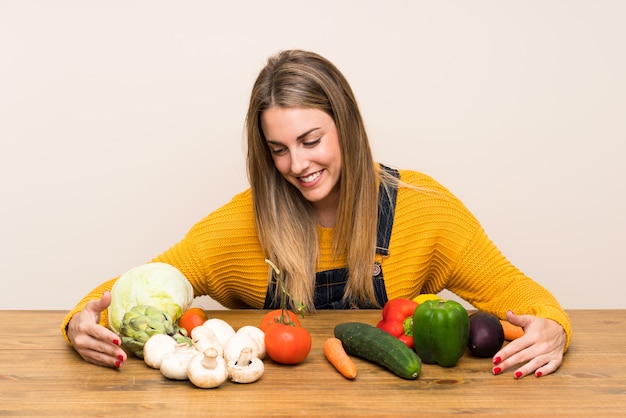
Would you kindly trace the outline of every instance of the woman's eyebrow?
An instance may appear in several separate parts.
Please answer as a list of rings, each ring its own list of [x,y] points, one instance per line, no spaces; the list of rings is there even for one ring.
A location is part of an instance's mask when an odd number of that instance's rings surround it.
[[[310,134],[315,131],[321,129],[321,127],[315,127],[317,128],[313,128],[303,133],[297,137],[297,140],[301,140],[305,138]]]
[[[315,127],[299,135],[296,139],[299,141],[301,141],[311,134],[313,132],[317,130],[321,129],[321,127]],[[270,139],[266,139],[266,143],[271,144],[279,145],[282,143],[279,141],[272,140]]]

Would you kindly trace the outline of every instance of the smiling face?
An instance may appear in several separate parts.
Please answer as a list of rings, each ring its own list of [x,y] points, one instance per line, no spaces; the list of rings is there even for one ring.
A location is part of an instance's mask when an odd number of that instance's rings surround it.
[[[321,110],[308,108],[287,108],[274,106],[263,111],[261,117],[261,126],[273,159],[275,166],[285,179],[299,190],[305,199],[312,203],[317,210],[331,210],[335,213],[338,204],[341,170],[341,154],[337,129],[331,116]]]

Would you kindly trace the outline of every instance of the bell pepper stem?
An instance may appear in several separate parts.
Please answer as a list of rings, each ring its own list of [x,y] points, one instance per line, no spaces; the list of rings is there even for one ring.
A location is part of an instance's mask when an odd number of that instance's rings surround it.
[[[407,336],[413,336],[413,316],[411,315],[411,316],[406,318],[403,322],[404,334]]]

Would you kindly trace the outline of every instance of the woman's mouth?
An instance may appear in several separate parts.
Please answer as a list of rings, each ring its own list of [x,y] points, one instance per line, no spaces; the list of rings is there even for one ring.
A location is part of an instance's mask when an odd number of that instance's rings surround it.
[[[317,171],[317,172],[309,174],[310,175],[298,177],[299,182],[303,185],[305,186],[309,186],[313,184],[321,175],[323,171]]]

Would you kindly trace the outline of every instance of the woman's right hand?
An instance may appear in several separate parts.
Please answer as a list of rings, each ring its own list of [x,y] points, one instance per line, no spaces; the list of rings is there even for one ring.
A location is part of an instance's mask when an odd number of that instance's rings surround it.
[[[107,328],[99,324],[101,312],[108,308],[111,302],[111,292],[105,291],[101,299],[88,302],[84,309],[72,317],[68,325],[67,332],[68,337],[74,348],[85,361],[101,366],[116,368],[120,368],[127,358],[127,354],[120,346],[120,337]]]

